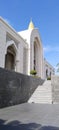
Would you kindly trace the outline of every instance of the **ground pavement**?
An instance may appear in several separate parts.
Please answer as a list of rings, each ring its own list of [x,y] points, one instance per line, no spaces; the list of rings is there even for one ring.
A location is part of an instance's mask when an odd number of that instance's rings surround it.
[[[31,103],[33,104],[27,103],[23,104],[14,106],[1,109],[0,110],[0,130],[59,130],[59,104],[39,104]]]

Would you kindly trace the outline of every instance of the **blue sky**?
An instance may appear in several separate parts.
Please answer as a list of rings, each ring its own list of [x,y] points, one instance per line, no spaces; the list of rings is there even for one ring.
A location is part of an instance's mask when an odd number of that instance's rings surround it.
[[[0,16],[1,16],[17,31],[19,31],[24,30],[28,28],[28,25],[32,17],[32,20],[36,28],[38,28],[40,33],[41,38],[44,49],[44,55],[47,60],[55,67],[56,65],[59,61],[59,0],[0,0]]]

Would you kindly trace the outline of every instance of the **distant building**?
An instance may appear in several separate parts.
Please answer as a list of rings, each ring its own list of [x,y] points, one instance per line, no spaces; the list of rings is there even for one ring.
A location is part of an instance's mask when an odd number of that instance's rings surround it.
[[[44,75],[45,79],[49,77],[52,77],[50,76],[55,74],[55,70],[52,65],[47,62],[49,61],[46,61],[45,57],[44,60]]]
[[[29,25],[28,29],[20,32],[16,32],[10,25],[5,22],[3,18],[0,17],[0,67],[4,68],[18,72],[25,74],[30,75],[30,71],[32,70],[36,70],[38,76],[45,79],[48,76],[52,74],[54,74],[54,68],[45,60],[44,59],[43,55],[43,51],[42,42],[41,41],[39,32],[37,28],[35,28],[33,22],[31,21]]]

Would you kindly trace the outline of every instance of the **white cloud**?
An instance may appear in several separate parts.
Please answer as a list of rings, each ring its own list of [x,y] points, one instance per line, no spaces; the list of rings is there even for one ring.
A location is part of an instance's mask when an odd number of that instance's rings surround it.
[[[46,46],[43,48],[44,52],[59,52],[59,46],[53,46],[55,47],[51,46],[47,46],[49,45]]]
[[[51,51],[51,47],[50,46],[46,46],[42,49],[44,49],[44,52],[48,52]]]

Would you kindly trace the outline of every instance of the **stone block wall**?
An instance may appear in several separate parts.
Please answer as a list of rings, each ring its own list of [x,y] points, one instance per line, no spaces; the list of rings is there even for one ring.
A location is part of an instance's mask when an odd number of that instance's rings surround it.
[[[11,71],[9,71],[5,69],[0,68],[0,108],[9,106],[18,104],[22,103],[27,102],[29,98],[37,87],[39,85],[43,84],[44,80],[43,80],[40,78],[33,78],[35,77],[25,75]]]
[[[59,76],[53,75],[51,79],[52,89],[52,102],[55,103],[59,103]]]

